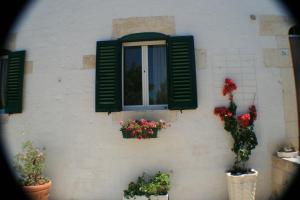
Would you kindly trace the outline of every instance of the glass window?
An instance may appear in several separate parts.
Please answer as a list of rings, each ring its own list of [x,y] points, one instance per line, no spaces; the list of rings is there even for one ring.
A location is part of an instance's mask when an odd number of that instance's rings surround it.
[[[167,109],[167,71],[166,50],[165,41],[146,41],[144,42],[132,42],[123,44],[123,79],[124,83],[123,90],[123,105],[125,110],[154,109]]]
[[[143,104],[142,91],[142,60],[141,47],[139,46],[131,46],[129,47],[124,47],[124,105],[141,105]]]
[[[148,68],[149,74],[148,72],[149,78],[149,103],[150,105],[163,104],[167,104],[167,77],[166,56],[166,47],[163,45],[150,45],[152,46],[148,46]]]

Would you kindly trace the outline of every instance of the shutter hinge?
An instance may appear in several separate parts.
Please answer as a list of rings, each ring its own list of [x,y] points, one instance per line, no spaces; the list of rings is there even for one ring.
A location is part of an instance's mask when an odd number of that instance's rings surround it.
[[[111,113],[110,110],[109,112],[108,110],[108,117]]]
[[[182,110],[180,110],[181,114],[183,113]]]

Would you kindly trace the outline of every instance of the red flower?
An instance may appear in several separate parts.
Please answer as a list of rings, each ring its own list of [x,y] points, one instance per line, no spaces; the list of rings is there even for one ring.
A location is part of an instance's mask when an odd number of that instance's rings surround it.
[[[235,83],[234,83],[232,79],[230,79],[226,78],[225,81],[225,83],[223,89],[223,94],[224,96],[228,94],[229,94],[233,93],[231,92],[237,89],[237,87]]]
[[[218,114],[222,121],[223,121],[225,116],[232,117],[233,114],[230,112],[228,108],[224,107],[216,107],[214,111],[214,112],[217,116]]]
[[[246,114],[241,115],[238,117],[238,121],[241,123],[244,128],[248,126],[250,121],[250,114],[248,113],[244,113]]]

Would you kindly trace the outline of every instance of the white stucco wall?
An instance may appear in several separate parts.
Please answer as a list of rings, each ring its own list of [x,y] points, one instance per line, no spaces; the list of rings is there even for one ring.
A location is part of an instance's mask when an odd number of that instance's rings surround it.
[[[47,150],[47,164],[45,172],[53,182],[50,199],[65,200],[77,199],[86,200],[115,200],[120,199],[129,182],[135,180],[143,171],[151,173],[159,170],[171,172],[172,188],[170,192],[170,200],[214,200],[227,198],[227,189],[225,171],[232,165],[234,156],[231,150],[231,136],[223,130],[223,125],[213,113],[213,108],[227,102],[221,95],[221,85],[225,77],[231,77],[236,80],[239,90],[237,101],[241,108],[247,108],[256,92],[255,104],[258,110],[258,119],[256,123],[256,131],[259,144],[253,153],[248,165],[259,171],[257,190],[257,200],[267,199],[271,192],[271,158],[277,144],[281,142],[285,136],[282,90],[280,68],[265,68],[261,49],[276,46],[276,40],[272,37],[259,36],[259,15],[285,15],[274,1],[254,0],[250,1],[192,0],[185,1],[105,0],[98,1],[94,0],[40,1],[33,5],[15,29],[17,33],[16,50],[26,49],[27,53],[27,60],[33,61],[33,72],[25,75],[24,96],[24,113],[10,115],[6,121],[4,138],[10,156],[19,150],[22,141],[29,139],[40,146],[45,146]],[[95,69],[82,70],[82,55],[95,54],[96,41],[112,39],[112,20],[116,18],[143,17],[148,16],[175,16],[176,35],[193,35],[195,40],[195,48],[207,50],[206,67],[197,68],[198,109],[180,112],[146,113],[130,113],[134,115],[150,115],[154,118],[164,117],[172,123],[169,129],[163,130],[157,139],[140,141],[122,139],[119,130],[118,118],[125,117],[121,114],[94,113]],[[256,20],[250,20],[251,13],[257,16]],[[246,68],[242,69],[242,62]]]

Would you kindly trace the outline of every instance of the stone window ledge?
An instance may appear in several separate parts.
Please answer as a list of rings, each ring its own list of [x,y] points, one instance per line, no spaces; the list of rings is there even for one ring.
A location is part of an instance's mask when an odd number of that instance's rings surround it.
[[[291,162],[299,166],[300,166],[300,156],[298,156],[294,158],[280,158],[284,160],[285,160],[289,162]]]

